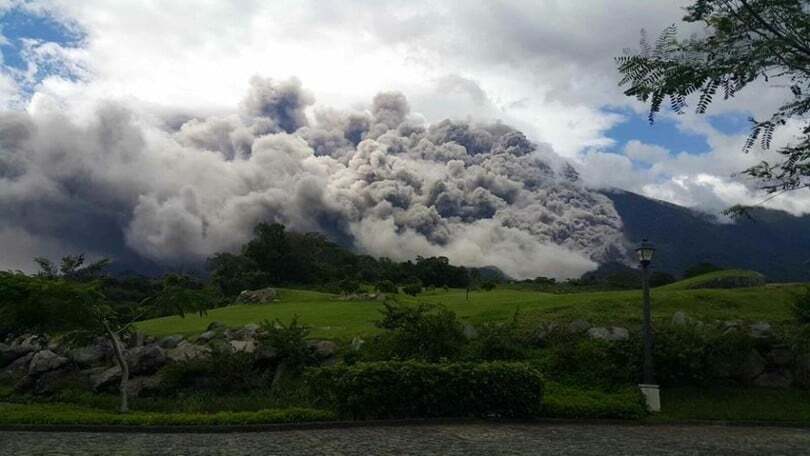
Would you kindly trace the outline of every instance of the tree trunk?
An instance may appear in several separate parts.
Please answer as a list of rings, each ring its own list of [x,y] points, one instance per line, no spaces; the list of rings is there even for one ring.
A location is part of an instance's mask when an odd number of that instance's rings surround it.
[[[129,371],[128,364],[124,356],[120,340],[115,332],[105,323],[105,329],[113,347],[115,357],[121,371],[121,379],[119,387],[120,391],[120,413],[128,413],[129,409],[128,404],[128,389]]]

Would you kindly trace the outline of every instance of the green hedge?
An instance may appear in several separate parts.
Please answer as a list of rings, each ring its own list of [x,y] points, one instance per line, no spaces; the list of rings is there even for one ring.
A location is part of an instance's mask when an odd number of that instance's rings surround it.
[[[570,385],[565,385],[549,382],[545,394],[543,415],[548,417],[561,418],[600,418],[623,419],[639,419],[648,415],[645,401],[639,389],[635,386],[621,388],[611,391],[584,388]]]
[[[489,363],[444,363],[436,364],[413,361],[394,362],[360,363],[352,366],[340,365],[309,370],[306,377],[314,394],[336,409],[340,415],[357,419],[413,418],[430,417],[531,417],[541,415],[543,392],[543,378],[537,370],[525,364],[497,362]]]

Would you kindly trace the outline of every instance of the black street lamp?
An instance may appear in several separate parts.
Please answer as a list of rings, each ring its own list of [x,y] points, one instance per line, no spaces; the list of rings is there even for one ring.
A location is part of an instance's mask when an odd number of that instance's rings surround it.
[[[649,278],[649,267],[656,249],[651,243],[644,239],[636,251],[641,266],[643,291],[643,335],[644,349],[643,372],[643,382],[640,387],[645,397],[649,409],[656,412],[660,410],[660,396],[659,387],[655,381],[653,354],[653,345],[654,343],[652,329]]]

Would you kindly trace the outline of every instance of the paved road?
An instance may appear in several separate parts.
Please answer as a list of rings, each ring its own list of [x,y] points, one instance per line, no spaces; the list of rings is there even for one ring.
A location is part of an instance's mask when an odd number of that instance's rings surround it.
[[[775,428],[668,426],[648,426],[553,424],[531,425],[464,424],[457,425],[383,427],[220,434],[144,434],[0,432],[0,455],[363,455],[419,455],[428,454],[472,456],[477,455],[649,455],[810,455],[810,430]]]

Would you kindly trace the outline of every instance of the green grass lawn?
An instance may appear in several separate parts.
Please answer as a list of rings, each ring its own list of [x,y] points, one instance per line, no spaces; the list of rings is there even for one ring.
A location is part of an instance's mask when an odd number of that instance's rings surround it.
[[[702,285],[707,284],[720,279],[736,278],[745,279],[761,279],[763,275],[754,271],[733,269],[721,270],[708,273],[682,280],[660,287],[659,290],[681,290],[701,288]]]
[[[624,291],[554,294],[525,290],[499,288],[491,291],[474,291],[467,302],[464,290],[436,290],[423,293],[416,297],[398,295],[399,302],[412,303],[421,302],[441,304],[458,314],[461,318],[474,324],[492,321],[507,321],[519,308],[524,321],[585,319],[596,324],[619,324],[633,326],[641,323],[641,291]],[[202,332],[212,321],[220,321],[229,326],[235,327],[277,318],[287,322],[297,314],[301,322],[311,327],[313,337],[348,341],[354,336],[367,336],[376,332],[373,322],[379,318],[380,301],[341,301],[337,296],[313,291],[281,289],[279,301],[267,304],[233,305],[212,310],[205,316],[166,317],[137,323],[137,327],[148,334],[159,336],[174,334],[192,335]],[[791,320],[790,306],[792,299],[804,289],[801,285],[770,286],[734,289],[681,289],[677,287],[664,287],[652,290],[654,318],[670,318],[677,310],[683,310],[691,317],[706,321],[739,319],[752,321],[765,320],[776,323]]]

